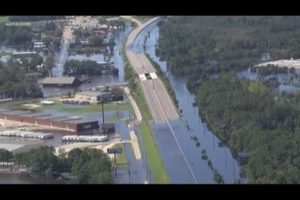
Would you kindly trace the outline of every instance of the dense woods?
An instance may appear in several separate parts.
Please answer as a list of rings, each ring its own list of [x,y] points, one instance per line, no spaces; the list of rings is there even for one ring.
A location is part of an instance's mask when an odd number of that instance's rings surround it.
[[[283,94],[276,98],[271,95],[271,90],[260,81],[251,81],[244,79],[240,80],[236,75],[231,74],[222,75],[217,79],[204,82],[198,89],[197,100],[200,107],[200,112],[204,116],[213,132],[217,134],[219,138],[226,142],[231,147],[232,151],[235,156],[241,151],[246,151],[251,153],[249,162],[245,167],[248,177],[251,183],[300,183],[300,148],[298,147],[300,143],[300,105],[299,107],[300,94]]]
[[[26,70],[29,70],[24,65],[17,62],[9,61],[8,63],[4,64],[0,63],[0,97],[7,98],[24,98],[28,97],[35,98],[42,97],[43,95],[38,85],[37,80],[35,77],[27,76],[26,74]],[[29,67],[31,66],[26,66]]]
[[[0,25],[0,43],[1,45],[10,46],[16,46],[16,47],[20,46],[25,49],[32,48],[32,36],[33,38],[32,27],[30,26],[6,26],[6,24],[2,23]]]

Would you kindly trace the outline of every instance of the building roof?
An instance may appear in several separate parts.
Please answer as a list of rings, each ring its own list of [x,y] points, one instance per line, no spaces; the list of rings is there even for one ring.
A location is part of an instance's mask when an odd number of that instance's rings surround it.
[[[44,78],[42,81],[42,84],[73,84],[76,79],[76,77],[46,77],[48,78]]]
[[[76,124],[91,123],[95,123],[95,121],[98,125],[98,121],[96,120],[82,119],[75,119],[73,120],[67,121],[67,123]]]
[[[108,93],[108,92],[94,91],[84,91],[76,93],[76,95],[80,95],[91,96],[97,96],[102,95]]]

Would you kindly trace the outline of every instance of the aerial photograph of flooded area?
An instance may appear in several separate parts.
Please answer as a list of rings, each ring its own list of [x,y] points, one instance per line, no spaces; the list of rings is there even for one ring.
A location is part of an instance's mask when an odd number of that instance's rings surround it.
[[[300,183],[300,96],[300,17],[294,16],[79,16],[0,16],[0,184],[294,184]]]

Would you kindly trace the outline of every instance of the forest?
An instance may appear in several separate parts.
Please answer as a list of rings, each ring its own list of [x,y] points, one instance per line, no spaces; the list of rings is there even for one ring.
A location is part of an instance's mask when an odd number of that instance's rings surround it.
[[[7,26],[3,23],[0,23],[0,45],[9,46],[19,46],[25,49],[31,49],[32,47],[32,45],[33,31],[31,26]]]
[[[251,81],[244,79],[239,79],[235,74],[222,74],[218,79],[210,80],[205,82],[198,88],[197,95],[197,102],[200,107],[199,111],[205,118],[208,121],[209,127],[220,139],[229,145],[235,157],[242,151],[250,152],[250,158],[248,163],[244,168],[251,183],[300,183],[300,148],[298,147],[300,143],[300,94],[288,94],[284,93],[275,99],[272,95],[271,90],[259,80]]]
[[[28,76],[26,75],[26,71],[31,69],[27,69],[27,67],[17,62],[10,61],[6,64],[0,63],[0,97],[3,98],[38,98],[43,96],[43,94],[39,86],[35,77]]]

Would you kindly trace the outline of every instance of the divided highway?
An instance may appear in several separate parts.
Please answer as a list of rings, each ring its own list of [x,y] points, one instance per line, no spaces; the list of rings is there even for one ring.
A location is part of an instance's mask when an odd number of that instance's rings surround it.
[[[162,81],[158,77],[152,78],[144,80],[140,79],[141,87],[145,95],[146,100],[153,118],[156,123],[164,123],[170,120],[174,120],[180,118],[171,99]],[[129,47],[133,44],[135,40],[138,35],[142,30],[153,22],[159,19],[159,17],[156,17],[143,24],[139,23],[138,27],[133,30],[129,35],[126,45],[126,54],[137,75],[148,75],[151,73],[156,73],[156,70],[144,54],[138,53],[133,52]]]

